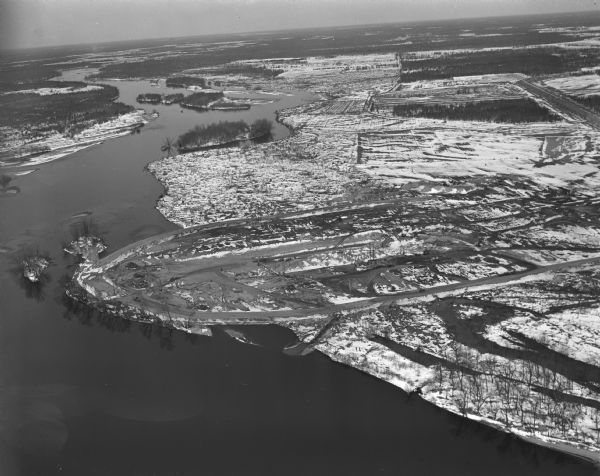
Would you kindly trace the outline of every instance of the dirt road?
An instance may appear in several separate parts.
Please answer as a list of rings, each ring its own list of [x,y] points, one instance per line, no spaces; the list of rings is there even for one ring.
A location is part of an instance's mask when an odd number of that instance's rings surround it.
[[[600,257],[592,257],[583,259],[541,266],[522,272],[495,276],[428,288],[420,290],[403,292],[393,295],[372,297],[328,306],[267,311],[181,311],[174,309],[169,310],[171,318],[189,320],[206,325],[228,323],[273,323],[279,320],[299,320],[321,316],[326,317],[341,311],[354,311],[377,307],[382,304],[407,303],[456,294],[482,287],[491,288],[515,284],[528,278],[547,273],[553,273],[580,267],[586,265],[600,264]],[[161,315],[164,310],[164,304],[149,298],[142,290],[132,293],[137,299],[128,303]],[[202,272],[202,269],[196,269],[195,272]],[[205,271],[214,271],[211,265],[211,269]]]
[[[600,116],[596,113],[580,104],[558,90],[544,86],[528,78],[516,82],[516,84],[532,94],[548,102],[551,106],[576,120],[585,122],[595,129],[600,129]]]

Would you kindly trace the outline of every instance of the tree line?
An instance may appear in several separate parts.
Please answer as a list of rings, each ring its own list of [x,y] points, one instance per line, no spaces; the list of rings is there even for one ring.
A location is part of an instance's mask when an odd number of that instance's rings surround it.
[[[507,73],[521,73],[531,75],[557,73],[572,71],[596,62],[598,58],[597,53],[585,50],[577,51],[569,51],[558,48],[547,47],[518,50],[509,49],[504,50],[457,53],[450,53],[435,57],[413,58],[404,58],[402,62],[403,68],[402,81],[409,82],[422,80],[443,79],[461,76]]]
[[[449,120],[484,121],[500,123],[545,122],[553,122],[561,120],[558,116],[529,98],[513,99],[492,100],[452,104],[414,104],[398,105],[393,108],[393,114],[397,116],[410,117],[420,117]]]
[[[6,94],[0,96],[0,107],[3,111],[0,115],[0,125],[22,130],[45,131],[54,131],[73,134],[91,125],[108,121],[120,115],[133,111],[134,107],[115,101],[119,95],[118,89],[109,85],[100,85],[101,89],[76,91],[68,94],[52,94],[48,95],[28,94]],[[51,87],[64,87],[76,85],[84,87],[86,83],[62,82],[51,82]]]
[[[157,104],[161,103],[168,104],[178,103],[182,101],[185,97],[183,93],[179,93],[164,95],[159,94],[155,93],[142,93],[137,96],[136,101],[139,103],[144,103]]]
[[[264,138],[270,136],[273,126],[272,122],[266,119],[258,119],[249,125],[244,121],[223,121],[206,125],[198,125],[184,134],[180,135],[176,143],[177,147],[180,151],[188,151],[208,145],[217,145],[240,140]]]
[[[181,103],[181,105],[188,108],[197,109],[207,109],[209,104],[219,99],[224,97],[224,93],[220,91],[212,91],[210,92],[196,92],[186,97]]]
[[[207,84],[205,78],[192,76],[174,76],[166,79],[166,86],[172,88],[186,88],[192,86],[197,86],[203,88],[205,88]]]

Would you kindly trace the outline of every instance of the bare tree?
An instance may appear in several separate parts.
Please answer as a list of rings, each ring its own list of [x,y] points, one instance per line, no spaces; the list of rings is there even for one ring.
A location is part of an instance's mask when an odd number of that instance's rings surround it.
[[[503,416],[504,423],[508,426],[509,424],[509,416],[511,412],[511,401],[512,397],[511,392],[512,383],[505,378],[498,377],[495,381],[495,385],[497,393],[500,399],[500,412]]]
[[[436,368],[436,374],[438,378],[438,384],[440,388],[442,387],[444,379],[444,369],[443,365],[439,364]]]
[[[166,157],[169,158],[172,154],[176,147],[175,140],[171,138],[167,137],[161,147],[161,151],[166,152]]]
[[[528,401],[531,414],[532,422],[532,427],[535,432],[538,427],[538,420],[540,416],[540,412],[542,400],[539,394],[533,393]]]
[[[474,376],[471,380],[471,399],[476,413],[481,415],[481,410],[488,401],[488,397],[486,387],[486,375],[481,375],[479,376]]]
[[[468,412],[470,399],[470,393],[468,390],[467,386],[460,389],[456,392],[453,393],[453,399],[462,415],[466,417]],[[462,371],[457,373],[462,374]]]
[[[600,444],[600,412],[597,408],[593,408],[592,411],[592,419],[594,426],[593,428],[596,433],[596,442]]]

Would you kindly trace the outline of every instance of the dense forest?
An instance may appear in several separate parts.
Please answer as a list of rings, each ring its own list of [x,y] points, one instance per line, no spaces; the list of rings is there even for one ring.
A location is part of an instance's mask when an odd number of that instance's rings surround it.
[[[177,147],[180,152],[189,152],[204,147],[229,143],[253,138],[266,138],[270,137],[273,125],[272,122],[266,119],[259,119],[249,125],[244,121],[223,121],[206,125],[199,125],[180,136],[177,141]]]
[[[0,67],[0,92],[22,89],[32,89],[38,87],[53,87],[48,84],[56,81],[47,81],[48,79],[59,75],[60,73],[55,66],[48,65],[36,62],[36,63],[22,65],[18,67]]]
[[[405,58],[402,62],[403,68],[402,81],[407,82],[422,80],[443,79],[461,76],[501,73],[521,73],[530,75],[568,72],[592,64],[596,64],[600,59],[600,54],[597,50],[587,49],[568,50],[549,47],[541,47],[518,50],[470,51],[463,53],[454,53],[442,54],[436,57],[414,58]]]
[[[184,94],[182,93],[177,93],[173,94],[165,95],[162,100],[164,104],[172,104],[181,102],[184,98]]]
[[[589,108],[598,113],[600,113],[600,95],[590,95],[588,96],[570,96],[570,98]]]
[[[393,115],[407,117],[419,117],[449,120],[483,121],[503,123],[538,122],[551,122],[560,121],[559,117],[530,98],[514,99],[493,100],[454,104],[415,104],[394,106]]]
[[[202,88],[206,88],[206,82],[205,78],[192,76],[176,76],[174,77],[170,77],[166,79],[166,86],[173,88],[186,88],[192,86],[197,86]]]
[[[162,103],[168,105],[181,102],[185,97],[183,93],[179,93],[164,95],[159,94],[155,93],[142,93],[137,96],[136,101],[139,103],[144,103],[157,104]]]
[[[188,48],[166,47],[157,40],[153,46],[150,41],[126,43],[127,48],[145,46],[144,55],[133,60],[126,59],[122,62],[108,62],[102,67],[99,76],[108,78],[155,77],[165,77],[193,68],[213,68],[228,62],[254,58],[282,58],[347,54],[367,54],[375,52],[424,51],[432,49],[432,37],[436,41],[435,48],[440,50],[515,47],[540,44],[550,44],[573,40],[572,36],[558,30],[539,32],[537,26],[541,20],[535,17],[513,17],[494,19],[469,19],[469,27],[474,36],[461,36],[465,27],[464,20],[440,21],[422,25],[405,31],[406,40],[398,40],[399,28],[398,24],[378,25],[367,30],[365,26],[288,31],[284,38],[274,33],[263,33],[206,37],[195,47]],[[596,26],[594,16],[579,14],[565,20],[565,16],[544,17],[543,21],[546,27],[571,25],[582,26]],[[212,41],[239,41],[237,45],[221,45],[217,43],[209,49],[205,46]],[[173,45],[190,44],[190,38],[179,38],[170,40]],[[116,45],[94,45],[102,50],[117,49]],[[502,34],[507,26],[511,29],[509,35]],[[329,37],[335,34],[335,42]],[[366,30],[374,34],[365,35]],[[167,54],[175,50],[178,54]]]
[[[273,124],[271,120],[265,119],[259,119],[255,121],[250,125],[250,132],[249,134],[251,138],[261,138],[270,137],[272,133]]]
[[[239,110],[250,109],[251,105],[247,103],[239,102],[228,100],[221,98],[213,103],[210,107],[211,109],[226,110],[224,111],[231,110]]]
[[[212,74],[236,75],[240,75],[252,77],[268,78],[272,78],[284,72],[284,70],[278,69],[271,69],[266,67],[244,63],[229,63],[221,66],[217,68],[213,68],[209,70]]]
[[[241,139],[245,137],[249,129],[246,121],[221,121],[217,123],[213,123],[208,125],[199,125],[180,136],[177,141],[177,146],[180,151],[191,150],[212,143],[223,143]]]
[[[33,93],[0,94],[0,126],[6,126],[18,129],[24,129],[30,127],[38,131],[53,131],[69,133],[75,133],[94,123],[100,123],[110,120],[119,115],[133,111],[134,107],[115,101],[119,94],[118,89],[108,85],[102,85],[101,89],[63,94],[40,95]],[[43,87],[85,87],[86,83],[60,82],[45,82]]]
[[[224,95],[223,92],[217,91],[212,91],[210,92],[196,92],[186,97],[180,104],[184,107],[195,109],[207,109],[209,104],[225,96]]]
[[[154,93],[142,93],[144,94],[139,94],[136,99],[137,103],[142,103],[159,104],[162,100],[162,95]]]

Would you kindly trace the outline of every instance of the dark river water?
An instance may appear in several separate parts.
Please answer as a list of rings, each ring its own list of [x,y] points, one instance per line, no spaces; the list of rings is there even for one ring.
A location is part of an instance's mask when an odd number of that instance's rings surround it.
[[[274,327],[249,328],[247,332],[263,346],[242,345],[216,329],[214,338],[195,337],[101,316],[70,312],[64,303],[62,282],[74,263],[60,251],[83,212],[113,250],[140,239],[175,228],[153,208],[163,188],[143,167],[161,156],[160,147],[166,137],[175,137],[197,124],[225,120],[273,118],[274,110],[307,101],[311,95],[300,93],[241,113],[199,113],[172,106],[149,106],[161,115],[138,134],[125,136],[42,166],[34,173],[13,180],[22,193],[0,198],[0,258],[0,475],[160,475],[530,475],[566,475],[595,474],[591,466],[517,440],[477,424],[462,421],[361,372],[336,364],[318,353],[300,358],[281,354],[281,348],[295,339],[291,332]],[[39,289],[26,288],[15,267],[16,251],[22,247],[48,252],[54,261],[47,282]],[[114,82],[121,92],[121,100],[133,104],[138,93],[160,91],[146,82]],[[285,137],[287,130],[277,125],[275,138]],[[71,72],[68,79],[81,77]]]

